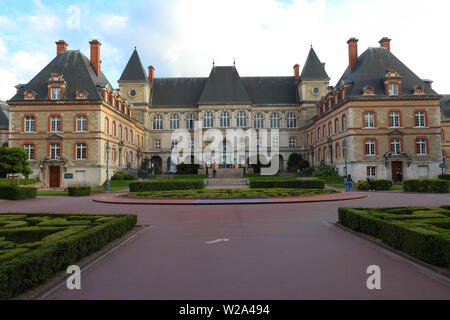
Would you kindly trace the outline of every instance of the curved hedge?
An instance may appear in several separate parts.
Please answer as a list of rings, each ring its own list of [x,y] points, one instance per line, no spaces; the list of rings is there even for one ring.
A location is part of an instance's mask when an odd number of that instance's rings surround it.
[[[450,181],[446,180],[438,179],[415,179],[411,180],[407,180],[403,182],[403,187],[404,191],[411,192],[436,193],[448,193],[450,186]]]
[[[31,187],[23,187],[13,186],[7,185],[9,186],[0,186],[0,199],[13,200],[22,200],[27,199],[36,198],[37,194],[37,188]]]
[[[323,181],[312,179],[305,179],[303,180],[268,180],[254,181],[250,181],[250,188],[289,188],[310,189],[324,189],[325,185]]]
[[[158,191],[177,190],[203,189],[206,187],[203,181],[191,181],[193,180],[185,181],[180,181],[162,181],[152,182],[148,181],[138,182],[131,183],[129,186],[130,192]]]
[[[89,186],[79,186],[77,187],[69,187],[67,188],[69,195],[74,197],[89,196],[91,195],[91,187]]]
[[[384,190],[389,190],[391,189],[393,185],[393,181],[391,180],[374,180],[374,184],[375,190],[379,191]],[[369,182],[366,180],[362,180],[358,182],[357,186],[358,190],[365,191],[369,190],[370,188]]]

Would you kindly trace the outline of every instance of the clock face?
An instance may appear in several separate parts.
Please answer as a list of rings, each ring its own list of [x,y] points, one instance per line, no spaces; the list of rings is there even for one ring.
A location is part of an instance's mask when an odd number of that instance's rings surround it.
[[[131,91],[130,89],[129,96],[131,97],[135,97],[136,96],[136,92],[133,88]]]
[[[318,94],[319,96],[320,91],[321,90],[317,87],[315,87],[312,89],[312,93],[317,96]]]

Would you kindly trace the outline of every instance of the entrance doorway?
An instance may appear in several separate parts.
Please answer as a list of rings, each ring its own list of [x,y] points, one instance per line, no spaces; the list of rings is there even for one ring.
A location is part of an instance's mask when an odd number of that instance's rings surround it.
[[[392,162],[392,179],[394,183],[401,183],[403,180],[403,162]]]
[[[60,187],[61,175],[61,168],[58,166],[53,166],[49,168],[50,172],[50,187],[53,188],[58,188]]]

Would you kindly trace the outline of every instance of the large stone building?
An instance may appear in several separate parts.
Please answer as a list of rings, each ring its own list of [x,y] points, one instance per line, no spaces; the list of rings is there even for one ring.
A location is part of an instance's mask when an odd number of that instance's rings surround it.
[[[10,101],[10,145],[24,148],[28,151],[33,171],[48,186],[54,187],[75,184],[99,185],[105,181],[107,163],[112,172],[140,166],[145,158],[150,160],[165,172],[169,170],[170,156],[178,141],[173,139],[172,134],[176,129],[184,129],[193,134],[196,121],[200,122],[204,129],[216,129],[225,134],[227,129],[279,129],[279,135],[268,143],[272,146],[279,146],[280,171],[286,170],[289,157],[294,153],[302,153],[312,165],[327,164],[337,168],[341,174],[348,173],[359,179],[371,176],[397,180],[422,177],[434,178],[441,172],[442,154],[450,155],[450,117],[450,97],[438,95],[431,87],[431,82],[420,79],[390,52],[390,39],[383,38],[380,48],[370,48],[358,57],[357,39],[349,39],[349,66],[335,87],[330,87],[325,67],[312,48],[301,71],[296,63],[292,77],[241,77],[235,66],[213,66],[209,77],[189,78],[155,78],[155,70],[151,65],[146,73],[136,48],[119,79],[119,89],[115,89],[101,72],[100,43],[92,40],[90,60],[78,51],[69,51],[64,41],[57,42],[57,57],[28,83],[17,87],[17,93]],[[228,140],[223,140],[217,159],[203,159],[217,162],[222,167],[249,159],[233,159]],[[201,148],[208,143],[202,140]]]

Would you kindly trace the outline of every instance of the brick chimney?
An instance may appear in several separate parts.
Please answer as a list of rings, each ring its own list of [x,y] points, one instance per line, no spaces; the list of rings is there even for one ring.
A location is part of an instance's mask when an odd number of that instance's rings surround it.
[[[390,39],[387,37],[383,37],[379,42],[381,46],[382,47],[386,48],[389,52],[390,50],[390,45],[391,39]]]
[[[323,61],[322,65],[325,70],[326,68],[326,63],[324,62]]]
[[[101,75],[101,66],[100,49],[101,43],[97,40],[94,40],[90,41],[90,46],[91,54],[90,61],[93,68],[97,75]]]
[[[296,81],[297,80],[299,80],[300,76],[299,67],[301,67],[297,64],[293,66],[294,70],[294,73]]]
[[[150,83],[152,83],[154,79],[154,74],[155,68],[153,66],[149,66],[148,68],[149,72],[149,77],[148,79]]]
[[[67,44],[64,40],[60,40],[56,42],[55,42],[57,46],[57,56],[62,52],[67,51],[67,47],[69,46],[68,43]]]
[[[349,68],[351,72],[354,68],[357,62],[358,58],[358,46],[357,44],[359,40],[353,37],[348,40],[349,54]]]

